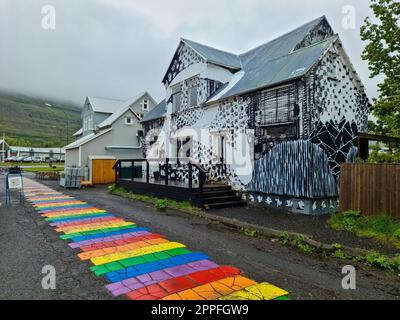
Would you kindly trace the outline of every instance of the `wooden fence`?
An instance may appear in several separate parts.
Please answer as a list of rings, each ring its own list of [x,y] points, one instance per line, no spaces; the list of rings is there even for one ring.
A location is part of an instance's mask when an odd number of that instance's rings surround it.
[[[386,213],[400,219],[400,165],[388,164],[342,164],[340,178],[340,211],[342,212],[350,210],[359,211],[363,214],[368,215],[374,215]]]

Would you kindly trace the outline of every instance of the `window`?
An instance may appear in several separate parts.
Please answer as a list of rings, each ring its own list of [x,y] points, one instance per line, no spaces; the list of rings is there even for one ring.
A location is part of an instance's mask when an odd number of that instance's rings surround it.
[[[90,115],[90,117],[88,117],[88,130],[93,130],[93,119]]]
[[[263,92],[261,95],[260,107],[261,111],[261,125],[292,122],[294,121],[294,107],[295,103],[294,96],[294,89],[291,85],[276,89]]]
[[[134,122],[132,117],[126,117],[125,120],[125,125],[133,125],[133,121]]]
[[[172,97],[173,111],[173,113],[176,113],[180,111],[181,103],[182,94],[179,90],[179,92],[174,93]]]
[[[189,103],[189,107],[193,107],[197,106],[197,88],[195,85],[194,87],[190,87],[188,90]]]
[[[144,111],[148,111],[149,109],[149,101],[145,99],[145,100],[142,101],[142,110]]]

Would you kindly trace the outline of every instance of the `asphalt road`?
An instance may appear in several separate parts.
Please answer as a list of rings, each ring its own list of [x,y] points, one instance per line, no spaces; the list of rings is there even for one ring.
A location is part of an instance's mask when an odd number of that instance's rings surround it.
[[[171,211],[160,213],[150,205],[131,201],[108,194],[104,186],[86,190],[69,190],[59,189],[54,182],[46,182],[55,188],[116,214],[141,226],[151,228],[153,232],[164,234],[169,240],[181,242],[187,245],[189,249],[206,253],[216,262],[222,265],[232,265],[241,269],[250,277],[258,281],[267,281],[290,292],[290,296],[295,299],[400,299],[400,276],[370,268],[363,265],[357,265],[357,290],[348,291],[341,288],[342,275],[341,270],[348,262],[314,256],[306,256],[296,251],[265,239],[247,237],[219,224],[211,223],[205,220],[183,213]],[[3,205],[0,209],[0,299],[111,299],[104,287],[105,280],[96,277],[89,272],[89,263],[80,261],[66,243],[58,238],[58,234],[29,206],[7,208]],[[57,289],[45,291],[41,288],[42,266],[51,264],[55,266],[57,273]],[[0,191],[4,183],[0,180]]]

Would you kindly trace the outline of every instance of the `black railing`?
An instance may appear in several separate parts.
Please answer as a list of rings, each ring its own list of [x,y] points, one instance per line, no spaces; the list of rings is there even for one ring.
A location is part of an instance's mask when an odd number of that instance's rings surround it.
[[[156,162],[158,165],[158,171],[153,173],[155,182],[164,180],[164,184],[168,186],[170,184],[170,180],[178,180],[178,172],[179,168],[183,168],[184,164],[188,166],[188,187],[192,192],[194,188],[193,177],[195,172],[197,172],[198,188],[202,194],[205,183],[206,185],[208,171],[190,158],[185,164],[184,160],[175,158],[167,158],[163,159],[134,159],[118,160],[113,167],[115,171],[115,184],[122,178],[123,163],[130,163],[130,176],[123,179],[129,179],[134,182],[138,175],[134,165],[140,163],[145,163],[146,178],[145,183],[150,184],[150,163]],[[171,161],[176,161],[177,168],[173,168]],[[218,170],[226,170],[223,164]]]

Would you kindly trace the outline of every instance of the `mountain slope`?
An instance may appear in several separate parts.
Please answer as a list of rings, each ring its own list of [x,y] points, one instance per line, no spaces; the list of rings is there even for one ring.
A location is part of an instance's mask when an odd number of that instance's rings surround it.
[[[0,140],[4,131],[6,135],[6,141],[11,145],[42,147],[53,147],[64,146],[69,142],[73,141],[72,134],[76,132],[81,126],[80,109],[72,105],[66,104],[55,103],[41,99],[14,94],[0,93]]]

